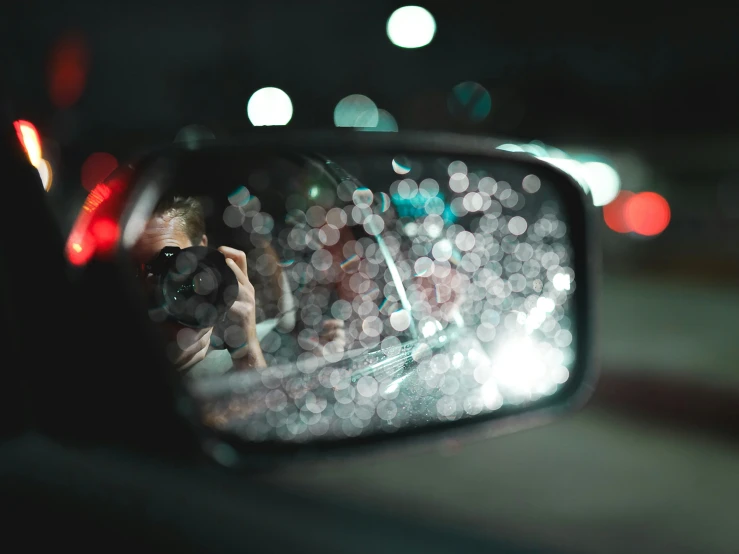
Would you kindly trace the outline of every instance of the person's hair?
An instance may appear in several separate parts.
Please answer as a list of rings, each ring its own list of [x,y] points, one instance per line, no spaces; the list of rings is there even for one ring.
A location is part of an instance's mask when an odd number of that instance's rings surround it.
[[[160,200],[154,211],[154,216],[160,216],[176,218],[181,222],[181,229],[187,236],[193,245],[197,245],[201,243],[202,238],[205,233],[205,218],[203,206],[195,197],[187,196],[167,195]]]

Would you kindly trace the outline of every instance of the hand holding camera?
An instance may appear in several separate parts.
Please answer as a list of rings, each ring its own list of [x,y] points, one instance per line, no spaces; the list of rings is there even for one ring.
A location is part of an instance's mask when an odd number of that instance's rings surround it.
[[[257,367],[265,367],[266,363],[262,352],[256,332],[256,300],[254,287],[248,278],[246,254],[242,251],[224,246],[217,249],[225,258],[226,263],[235,276],[238,283],[235,290],[232,285],[229,296],[236,292],[235,297],[225,315],[226,326],[222,337],[234,361],[234,369],[249,369]]]
[[[150,298],[150,314],[153,320],[173,323],[184,327],[177,332],[177,345],[180,350],[172,359],[179,369],[187,369],[205,358],[211,346],[225,346],[231,355],[235,369],[249,369],[266,366],[256,333],[256,311],[254,287],[248,279],[246,255],[242,251],[224,246],[216,250],[202,245],[188,248],[166,247],[160,252],[159,256],[142,270],[147,274],[152,275],[156,283]]]

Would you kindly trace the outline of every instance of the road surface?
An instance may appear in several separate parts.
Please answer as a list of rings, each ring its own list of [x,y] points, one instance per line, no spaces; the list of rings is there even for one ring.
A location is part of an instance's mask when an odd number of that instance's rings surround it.
[[[547,426],[461,446],[459,451],[403,449],[380,457],[361,454],[345,460],[288,467],[267,478],[286,487],[330,498],[363,502],[382,510],[457,526],[529,544],[563,548],[572,552],[618,554],[625,552],[734,554],[739,551],[739,441],[714,438],[698,426],[691,429],[634,417],[628,405],[602,401],[596,400],[582,411]],[[610,279],[604,282],[602,300],[602,352],[604,383],[625,372],[672,378],[694,378],[723,390],[739,388],[739,340],[734,339],[739,290],[662,283],[657,280]],[[639,401],[649,403],[648,395]]]

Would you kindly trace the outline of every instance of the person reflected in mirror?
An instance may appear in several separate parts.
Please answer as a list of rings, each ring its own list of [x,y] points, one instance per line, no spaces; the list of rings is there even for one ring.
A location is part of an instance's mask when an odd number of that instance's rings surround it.
[[[247,258],[243,251],[221,245],[218,249],[226,259],[226,263],[238,280],[238,290],[235,300],[226,314],[227,328],[214,331],[214,327],[195,329],[170,321],[161,324],[170,343],[169,350],[170,358],[178,369],[186,372],[203,361],[214,352],[214,345],[227,343],[227,350],[233,370],[247,370],[266,366],[256,331],[256,300],[255,289],[248,277]],[[163,248],[173,246],[182,249],[194,246],[208,246],[203,208],[198,200],[192,197],[169,195],[159,202],[130,253],[134,261],[139,267],[157,257]],[[144,275],[144,282],[148,289],[154,285],[152,275]]]

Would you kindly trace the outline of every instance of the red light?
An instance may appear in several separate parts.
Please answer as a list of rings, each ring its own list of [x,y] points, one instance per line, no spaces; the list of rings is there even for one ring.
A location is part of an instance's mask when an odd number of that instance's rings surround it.
[[[625,217],[625,212],[626,206],[631,198],[636,195],[630,191],[621,191],[613,201],[603,207],[603,214],[604,220],[607,226],[614,231],[620,233],[627,233],[632,230]]]
[[[114,195],[121,188],[115,188],[108,184],[101,183],[92,190],[85,201],[67,241],[66,248],[67,259],[74,265],[85,265],[95,253],[106,254],[110,252],[116,247],[119,236],[119,228],[114,219],[119,203]],[[110,199],[113,205],[106,203]],[[101,208],[103,210],[102,214],[98,213]]]
[[[23,120],[18,120],[14,122],[17,135],[30,161],[37,168],[41,161],[42,155],[40,136],[35,126],[30,122]]]
[[[111,196],[112,192],[109,186],[103,183],[101,183],[92,190],[86,199],[82,209],[85,211],[92,213],[106,200]]]
[[[118,161],[113,155],[103,152],[98,152],[90,155],[83,164],[81,170],[81,182],[84,189],[90,191],[95,188],[97,184],[105,180],[118,166]]]
[[[25,140],[23,134],[22,125],[30,125],[28,121],[18,120],[14,122],[14,127],[16,131],[17,136],[21,144],[27,153],[27,149],[25,144]]]
[[[74,265],[80,266],[86,264],[92,256],[95,251],[95,244],[94,244],[92,235],[83,234],[75,240],[68,240],[66,252],[68,260]]]
[[[117,242],[119,235],[119,226],[111,219],[106,218],[104,219],[100,219],[91,225],[90,232],[95,239],[96,245],[96,249],[101,252],[110,250],[115,244]]]
[[[52,103],[58,108],[69,108],[77,102],[85,88],[89,64],[89,54],[84,40],[80,35],[71,34],[63,37],[54,45],[48,65],[49,93]]]
[[[667,227],[669,223],[671,215],[669,205],[665,198],[658,194],[653,192],[644,192],[636,195],[629,199],[624,211],[624,219],[632,231],[645,236],[654,236],[664,231]]]

